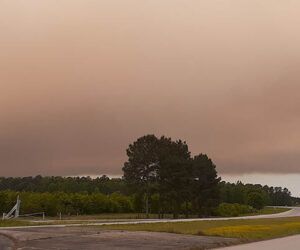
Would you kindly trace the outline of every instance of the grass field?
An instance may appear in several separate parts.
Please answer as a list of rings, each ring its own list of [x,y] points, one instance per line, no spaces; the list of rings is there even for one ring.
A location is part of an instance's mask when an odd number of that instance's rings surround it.
[[[142,231],[168,232],[172,233],[191,234],[195,235],[218,236],[245,239],[265,239],[295,234],[300,234],[300,217],[290,217],[288,218],[257,219],[248,219],[216,221],[208,221],[186,222],[166,223],[144,224],[120,225],[101,226],[101,228],[110,229]]]

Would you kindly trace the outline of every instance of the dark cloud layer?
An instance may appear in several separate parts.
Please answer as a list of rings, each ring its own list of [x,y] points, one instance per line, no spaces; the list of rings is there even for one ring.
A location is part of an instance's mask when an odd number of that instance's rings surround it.
[[[299,1],[220,1],[172,0],[160,1],[120,0],[106,1],[84,0],[40,1],[36,0],[20,1],[9,0],[0,2],[0,176],[33,175],[121,174],[121,167],[126,158],[125,148],[139,136],[150,133],[180,138],[187,141],[193,154],[203,152],[212,157],[220,173],[247,173],[254,172],[269,173],[300,173],[299,163],[300,159],[300,90],[298,65],[300,61]]]

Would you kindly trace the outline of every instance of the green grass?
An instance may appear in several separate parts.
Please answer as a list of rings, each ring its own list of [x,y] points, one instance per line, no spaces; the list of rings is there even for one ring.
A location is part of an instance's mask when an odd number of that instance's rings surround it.
[[[145,214],[141,213],[140,214],[136,213],[109,213],[105,214],[93,215],[88,215],[70,216],[65,216],[61,219],[66,220],[74,219],[83,220],[104,219],[144,219],[146,218]],[[150,218],[152,219],[157,218],[157,215],[155,214],[150,214]]]
[[[141,219],[146,219],[146,217],[145,213],[105,213],[107,214],[87,215],[81,215],[77,216],[75,215],[67,216],[63,216],[61,221],[66,220],[120,220]],[[45,220],[59,220],[60,218],[56,216],[50,217],[52,216],[47,216],[46,215]],[[165,214],[163,219],[172,219],[174,215],[170,214]],[[149,214],[150,219],[158,219],[158,215],[156,214]],[[21,219],[24,220],[31,220],[34,219],[29,217],[27,218],[25,217]],[[189,218],[197,218],[197,215],[190,215]],[[180,215],[179,218],[185,218],[185,215]],[[38,218],[34,218],[37,220],[42,220],[41,216]]]
[[[85,220],[67,221],[61,220],[57,221],[53,221],[45,220],[46,221],[41,220],[36,222],[32,222],[24,220],[19,220],[21,219],[15,220],[17,219],[12,219],[10,220],[1,220],[0,223],[0,227],[6,227],[25,226],[30,226],[49,225],[57,225],[66,224],[70,225],[74,224],[78,224],[97,223],[103,223],[108,221],[106,220],[89,221]],[[109,222],[118,222],[118,220],[112,220]]]
[[[141,219],[146,219],[146,215],[143,213],[106,213],[106,214],[86,215],[77,215],[79,216],[74,215],[66,216],[62,216],[61,221],[67,220],[120,220]],[[45,220],[60,220],[60,218],[56,216],[47,216],[46,215]],[[37,218],[27,217],[21,218],[23,220],[30,220],[34,219],[43,221],[41,217]],[[158,219],[158,215],[156,214],[150,214],[150,219]],[[164,218],[172,219],[172,215],[171,214],[167,214]],[[183,215],[180,217],[183,218]],[[196,217],[196,216],[197,215],[193,216]]]
[[[12,219],[10,220],[0,220],[0,227],[7,227],[22,226],[27,226],[36,225],[36,224],[24,221],[19,221]]]
[[[75,216],[77,215],[66,216],[62,216],[61,220],[60,219],[59,217],[55,216],[46,216],[45,219],[46,221],[57,220],[63,221],[62,222],[69,220],[84,221],[91,221],[95,220],[95,222],[103,221],[103,222],[108,220],[113,221],[127,220],[136,219],[146,219],[146,215],[141,213],[140,214],[136,213],[106,213],[108,214],[87,215],[83,215]],[[33,218],[31,217],[21,217],[17,220],[27,221],[31,220],[35,220],[39,222],[43,222],[42,218],[40,217]],[[150,214],[150,219],[157,219],[159,215],[155,214]],[[172,215],[166,215],[165,218],[172,218]]]
[[[285,212],[290,210],[290,208],[279,208],[267,207],[262,208],[264,209],[259,210],[256,212],[249,214],[244,214],[239,216],[245,216],[260,215],[273,214]]]
[[[36,218],[36,222],[29,222],[34,218],[22,218],[22,217],[17,220],[14,219],[10,220],[0,220],[0,227],[21,226],[44,225],[67,224],[80,224],[98,222],[98,223],[110,221],[110,222],[114,222],[135,219],[146,219],[145,214],[131,213],[108,213],[110,214],[90,215],[70,216],[66,216],[62,217],[62,220],[59,220],[59,217],[46,217],[44,222],[41,218]],[[255,213],[249,214],[250,215],[267,214],[284,212],[290,209],[284,208],[273,208],[265,207],[265,208]],[[157,214],[150,214],[150,219],[158,219]],[[169,219],[173,218],[171,214],[167,214],[163,217]],[[196,215],[191,215],[190,218],[196,217]],[[180,218],[184,218],[184,215],[181,215]],[[73,221],[66,221],[68,220],[75,220]],[[55,219],[57,221],[51,221]]]
[[[120,220],[127,219],[125,220],[132,219],[146,219],[146,215],[143,213],[104,213],[106,214],[90,215],[83,215],[75,216],[77,215],[69,216],[64,216],[63,215],[62,220],[82,220],[80,221],[89,220]],[[290,210],[287,208],[277,208],[265,207],[263,209],[253,213],[249,214],[241,214],[240,216],[256,215],[265,214],[271,214],[284,212]],[[61,218],[57,217],[48,217],[48,216],[44,219],[49,220],[58,220]],[[174,215],[170,214],[165,214],[164,217],[166,219],[172,219]],[[150,219],[158,219],[158,215],[156,214],[150,214]],[[189,218],[197,218],[197,215],[190,215]],[[30,220],[33,218],[22,218],[22,220]],[[179,218],[185,218],[185,215],[180,215]],[[40,218],[36,218],[37,220],[41,220],[41,216]]]
[[[69,216],[65,216],[61,219],[66,220],[81,220],[108,219],[146,219],[146,217],[145,213],[107,213],[105,214],[93,215],[89,215]],[[156,214],[149,214],[150,219],[158,219],[158,215]],[[173,218],[173,215],[171,214],[165,214],[164,217],[165,219],[169,219]],[[197,217],[197,215],[192,215],[189,217],[194,218],[192,217]],[[184,215],[180,215],[179,217],[184,219]],[[57,217],[55,217],[56,219],[60,219]],[[53,219],[55,218],[53,217],[51,218]]]
[[[256,219],[241,219],[233,220],[211,221],[183,222],[166,223],[144,224],[111,225],[101,226],[99,228],[125,230],[144,231],[167,232],[171,233],[190,234],[197,235],[218,236],[245,239],[265,239],[295,234],[300,234],[300,217],[290,217],[288,218]]]

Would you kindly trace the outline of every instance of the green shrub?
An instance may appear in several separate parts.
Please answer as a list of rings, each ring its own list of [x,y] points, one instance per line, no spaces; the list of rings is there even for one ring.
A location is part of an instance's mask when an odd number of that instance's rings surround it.
[[[15,204],[18,193],[20,196],[21,201],[20,214],[28,214],[40,212],[45,212],[47,216],[55,216],[60,212],[63,214],[68,214],[72,215],[79,214],[90,214],[113,213],[125,213],[134,212],[134,206],[133,197],[124,195],[123,193],[117,192],[108,195],[100,193],[87,194],[81,193],[66,193],[62,192],[52,193],[17,192],[12,191],[0,191],[0,213],[7,213]]]
[[[247,204],[257,209],[262,209],[264,206],[264,199],[261,193],[256,192],[252,192],[248,194],[247,199]]]
[[[216,215],[224,217],[233,217],[245,214],[251,213],[252,211],[252,209],[247,205],[243,205],[235,203],[233,204],[225,203],[221,203],[216,209]]]

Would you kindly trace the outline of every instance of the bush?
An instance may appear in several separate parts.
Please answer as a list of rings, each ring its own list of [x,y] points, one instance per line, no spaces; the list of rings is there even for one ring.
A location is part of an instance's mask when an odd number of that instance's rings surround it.
[[[262,195],[263,194],[261,194],[257,192],[253,192],[249,194],[248,193],[247,200],[247,204],[257,209],[262,209],[264,206],[264,199]]]
[[[243,205],[235,203],[233,204],[225,203],[221,203],[216,209],[216,215],[224,217],[234,217],[252,212],[252,209],[247,205]]]

